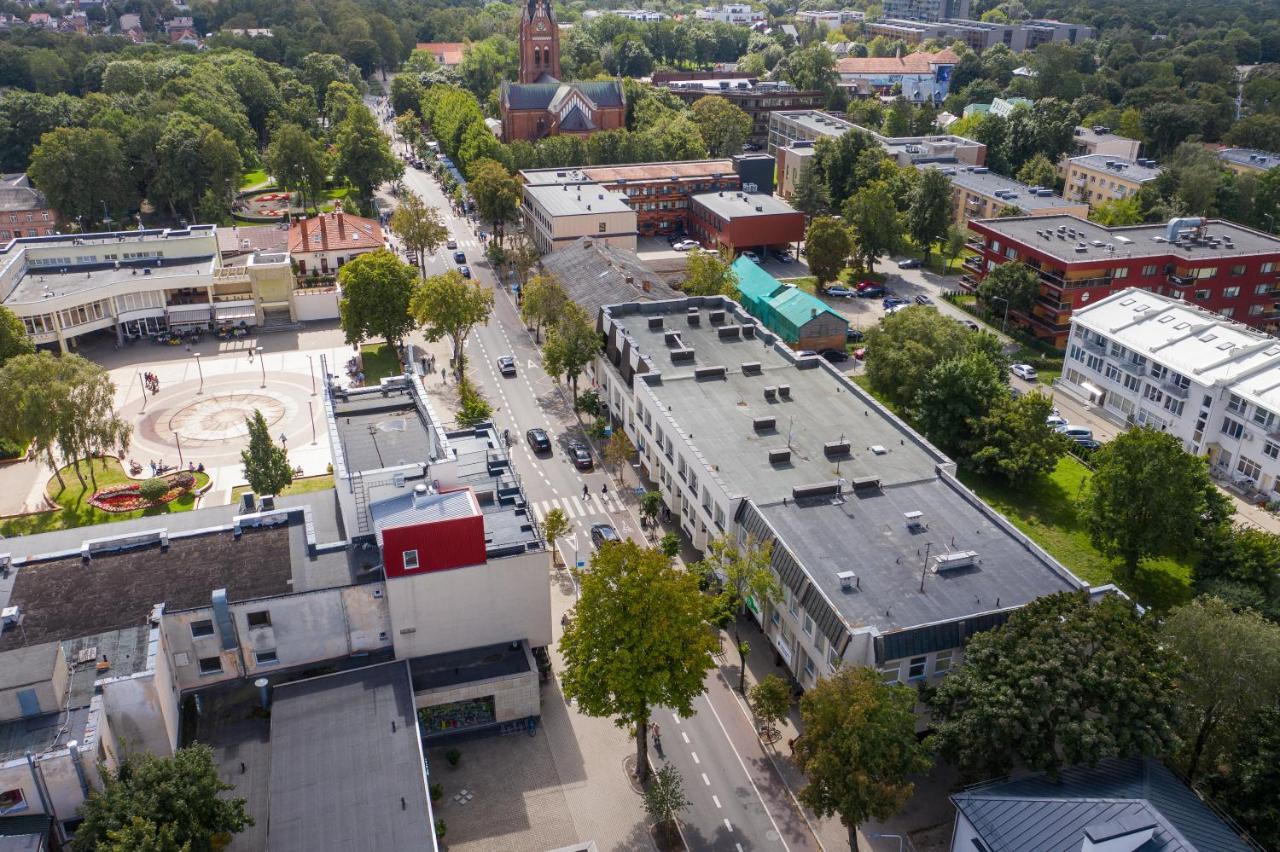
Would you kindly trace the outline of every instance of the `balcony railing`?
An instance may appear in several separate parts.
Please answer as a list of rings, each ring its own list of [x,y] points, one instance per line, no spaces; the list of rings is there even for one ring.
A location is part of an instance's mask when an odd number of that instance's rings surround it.
[[[1184,400],[1188,399],[1189,395],[1189,388],[1184,387],[1170,382],[1165,382],[1160,386],[1164,392],[1170,395],[1178,398]]]

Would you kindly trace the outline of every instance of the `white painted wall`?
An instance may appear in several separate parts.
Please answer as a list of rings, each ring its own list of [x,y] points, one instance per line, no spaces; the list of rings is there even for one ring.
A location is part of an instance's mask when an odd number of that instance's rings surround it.
[[[295,290],[292,299],[297,320],[305,321],[333,319],[339,317],[338,306],[340,293],[336,287],[328,289],[315,288]]]

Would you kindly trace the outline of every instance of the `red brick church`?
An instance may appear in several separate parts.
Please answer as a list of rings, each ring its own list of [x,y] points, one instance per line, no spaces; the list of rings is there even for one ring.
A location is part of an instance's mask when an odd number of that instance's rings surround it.
[[[565,134],[585,137],[597,131],[623,128],[625,124],[625,102],[620,80],[561,83],[559,30],[549,0],[527,0],[523,11],[520,32],[520,79],[519,83],[503,82],[500,94],[503,142],[519,139],[533,141],[547,136]]]

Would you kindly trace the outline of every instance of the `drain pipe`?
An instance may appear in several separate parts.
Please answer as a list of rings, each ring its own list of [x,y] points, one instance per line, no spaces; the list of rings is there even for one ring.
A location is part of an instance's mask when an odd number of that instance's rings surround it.
[[[79,743],[75,740],[70,740],[67,745],[83,796],[87,800],[90,794],[90,788],[84,768],[83,763],[83,759],[79,751]]]
[[[31,751],[27,749],[25,756],[36,792],[41,802],[42,807],[45,813],[51,816],[59,843],[65,845],[69,840],[61,821],[54,812],[35,759]]]

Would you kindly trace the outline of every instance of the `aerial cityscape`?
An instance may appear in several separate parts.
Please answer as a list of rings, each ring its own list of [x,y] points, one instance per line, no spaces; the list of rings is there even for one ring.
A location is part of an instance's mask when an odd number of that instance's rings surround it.
[[[606,4],[544,0],[5,0],[0,3],[0,852],[630,852],[1280,852],[1280,7],[1268,0],[923,0]]]

